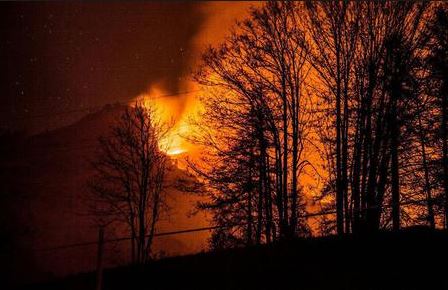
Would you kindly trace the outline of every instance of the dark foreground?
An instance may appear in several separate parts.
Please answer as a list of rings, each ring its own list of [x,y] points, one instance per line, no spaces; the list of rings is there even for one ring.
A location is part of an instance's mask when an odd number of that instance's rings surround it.
[[[368,237],[357,237],[353,236],[303,239],[279,243],[274,245],[224,251],[163,259],[142,268],[134,267],[124,267],[106,270],[104,274],[104,290],[159,289],[174,289],[178,290],[193,289],[357,289],[448,289],[448,234],[439,231],[435,232],[423,229],[416,229],[395,233],[383,233]],[[31,286],[25,289],[80,289],[84,290],[95,289],[95,273],[86,273],[45,284]]]

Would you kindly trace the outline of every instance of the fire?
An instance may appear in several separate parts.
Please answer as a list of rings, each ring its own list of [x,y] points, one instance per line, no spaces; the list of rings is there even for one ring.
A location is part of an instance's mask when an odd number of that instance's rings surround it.
[[[167,152],[168,155],[172,155],[172,156],[181,154],[187,151],[183,150],[185,149],[179,148],[174,148],[176,149],[172,149]]]
[[[148,93],[143,94],[134,99],[129,105],[134,105],[136,101],[142,102],[144,106],[150,106],[155,110],[157,121],[165,124],[170,127],[169,130],[163,138],[159,142],[159,148],[167,154],[171,156],[179,155],[188,152],[188,145],[184,137],[187,136],[189,130],[187,120],[188,113],[184,106],[186,100],[181,97],[185,96],[174,95],[176,94],[170,95],[166,93],[161,89],[156,86],[152,86]]]
[[[174,155],[178,155],[187,152],[187,150],[185,146],[185,142],[182,136],[189,132],[186,127],[183,122],[184,121],[180,121],[174,126],[176,127],[171,128],[167,135],[161,141],[160,139],[159,145],[160,149],[164,151],[169,155],[173,156]]]

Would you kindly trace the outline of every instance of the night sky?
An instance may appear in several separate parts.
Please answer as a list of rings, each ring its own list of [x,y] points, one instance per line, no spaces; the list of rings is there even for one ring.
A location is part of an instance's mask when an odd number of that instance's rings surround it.
[[[183,90],[183,81],[191,72],[191,57],[193,40],[203,25],[206,17],[200,3],[132,3],[117,2],[111,3],[72,3],[52,2],[50,3],[1,3],[1,40],[0,45],[1,65],[4,71],[1,77],[1,91],[0,128],[26,131],[32,133],[54,128],[71,123],[86,113],[85,109],[115,102],[126,102],[147,90],[151,84],[157,83],[170,95]]]

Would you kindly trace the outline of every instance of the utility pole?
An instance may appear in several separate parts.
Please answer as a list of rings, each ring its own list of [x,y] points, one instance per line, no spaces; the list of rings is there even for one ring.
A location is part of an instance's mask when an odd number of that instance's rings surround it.
[[[102,224],[99,228],[98,239],[97,260],[97,265],[96,286],[96,290],[100,290],[102,289],[103,269],[103,260],[104,240],[104,227]]]

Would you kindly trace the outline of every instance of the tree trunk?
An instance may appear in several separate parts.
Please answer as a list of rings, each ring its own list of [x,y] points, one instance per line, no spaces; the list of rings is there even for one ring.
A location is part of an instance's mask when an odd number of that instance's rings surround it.
[[[283,173],[282,171],[283,179],[282,186],[283,212],[283,224],[281,230],[281,234],[284,238],[289,231],[288,226],[288,120],[287,116],[288,116],[287,112],[288,110],[287,106],[286,83],[285,77],[283,75],[282,80],[283,116]]]
[[[292,170],[291,174],[292,176],[291,199],[291,225],[290,223],[292,234],[296,235],[295,234],[297,229],[298,219],[297,221],[298,208],[297,204],[298,200],[297,185],[297,180],[298,158],[298,118],[297,97],[294,97],[292,104],[292,114],[293,112],[292,121]]]
[[[337,223],[337,233],[340,235],[344,233],[344,206],[343,208],[344,194],[342,180],[341,154],[341,103],[340,84],[337,84],[336,105],[336,201]]]
[[[441,128],[442,148],[442,156],[443,178],[443,188],[445,200],[444,201],[444,214],[445,216],[444,221],[444,225],[445,229],[448,229],[448,123],[447,125],[448,119],[448,102],[447,98],[448,94],[445,93],[448,91],[448,84],[444,84],[442,92],[442,98],[441,102],[442,108]]]
[[[422,125],[420,113],[418,115],[419,129],[421,133],[420,134],[420,140],[422,156],[422,165],[424,170],[424,174],[425,182],[424,190],[426,194],[427,204],[428,217],[427,220],[431,228],[434,229],[435,227],[434,213],[432,203],[432,197],[431,186],[429,176],[429,170],[427,160],[426,149],[425,142],[424,129]]]
[[[344,199],[345,221],[345,233],[349,233],[350,229],[351,219],[348,198],[348,137],[349,116],[348,103],[348,72],[345,72],[344,77],[344,89],[343,112],[342,141],[342,162],[341,166],[342,174],[342,188]],[[343,67],[347,70],[347,64]]]
[[[264,164],[264,151],[261,144],[263,142],[260,137],[259,143],[260,145],[259,166],[258,164],[259,169],[258,188],[257,212],[257,218],[256,239],[256,243],[259,244],[261,243],[261,238],[263,223],[263,197],[265,193]]]
[[[264,194],[265,202],[265,227],[266,243],[270,243],[271,242],[272,230],[272,197],[271,193],[270,172],[270,166],[269,155],[265,153],[265,166],[264,164],[265,171],[263,177],[264,175],[265,181],[265,190]]]
[[[400,196],[399,173],[399,158],[398,154],[399,138],[400,131],[398,121],[396,117],[396,111],[395,106],[392,111],[391,118],[391,180],[392,202],[392,216],[393,230],[398,231],[400,227]]]
[[[337,33],[335,33],[335,45],[336,67],[336,124],[335,128],[336,132],[336,211],[337,233],[340,235],[344,233],[344,187],[342,179],[343,177],[342,169],[341,142],[342,119],[341,114],[341,66],[340,55],[341,51],[340,44],[338,37],[341,36]]]

